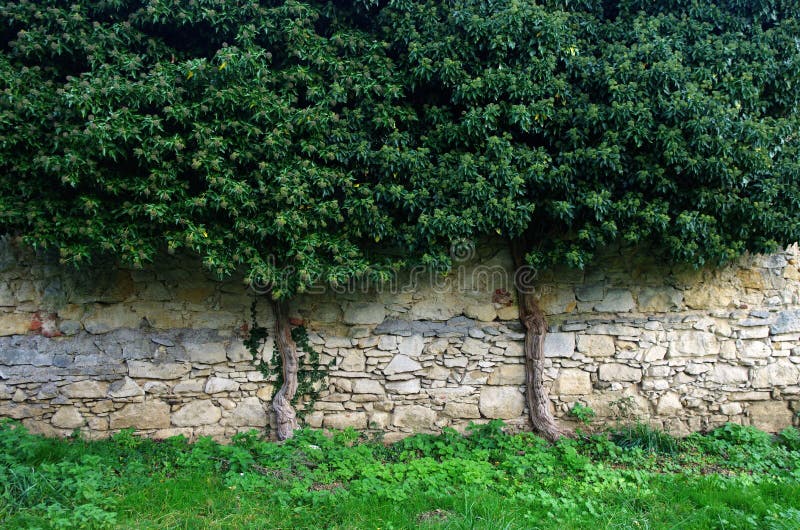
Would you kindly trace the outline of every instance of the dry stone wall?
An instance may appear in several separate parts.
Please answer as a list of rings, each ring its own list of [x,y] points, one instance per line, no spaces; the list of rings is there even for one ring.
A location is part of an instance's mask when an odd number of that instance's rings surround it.
[[[189,258],[169,257],[147,270],[126,270],[107,265],[79,273],[68,271],[6,239],[0,239],[0,417],[16,418],[38,433],[65,435],[76,429],[96,438],[127,427],[153,437],[209,435],[222,440],[250,428],[269,428],[274,420],[269,406],[275,385],[256,369],[243,341],[251,322],[250,305],[256,296],[259,325],[271,326],[271,316],[264,297],[247,290],[238,278],[219,283],[201,273],[199,263]],[[555,413],[569,423],[568,410],[577,402],[593,408],[600,423],[634,417],[681,434],[735,421],[774,431],[796,422],[800,403],[800,280],[798,247],[794,246],[772,256],[748,256],[728,268],[701,270],[666,267],[647,255],[609,250],[590,271],[565,270],[536,273],[535,286],[550,322],[545,373]],[[498,418],[517,428],[527,428],[521,327],[517,321],[509,253],[493,244],[484,244],[447,277],[429,277],[417,270],[386,286],[361,286],[304,296],[293,303],[293,322],[303,322],[327,372],[318,399],[304,417],[306,426],[380,431],[389,441],[413,432],[434,432]],[[268,360],[273,354],[269,340],[260,355]]]

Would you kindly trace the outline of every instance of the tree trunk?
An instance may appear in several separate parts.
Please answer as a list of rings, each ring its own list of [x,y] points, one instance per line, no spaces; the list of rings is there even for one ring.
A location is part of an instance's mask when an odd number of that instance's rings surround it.
[[[272,405],[276,414],[277,424],[277,437],[280,441],[293,437],[294,431],[298,428],[296,414],[291,402],[295,395],[298,387],[298,363],[297,346],[292,337],[288,314],[288,309],[286,301],[272,301],[272,306],[275,319],[275,339],[277,348],[281,358],[282,366],[283,384],[273,398]]]
[[[511,245],[515,266],[515,287],[517,291],[520,320],[525,330],[524,350],[526,369],[526,394],[529,414],[534,430],[550,441],[555,441],[567,434],[557,424],[551,412],[549,398],[543,384],[544,357],[544,345],[547,328],[546,318],[536,299],[532,281],[535,276],[525,261],[525,248],[520,240],[514,240]]]

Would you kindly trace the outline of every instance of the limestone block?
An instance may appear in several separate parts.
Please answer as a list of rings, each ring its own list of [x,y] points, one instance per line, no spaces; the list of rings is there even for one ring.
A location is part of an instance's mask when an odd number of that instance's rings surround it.
[[[224,392],[238,391],[240,387],[240,383],[230,379],[213,376],[208,378],[203,391],[207,394],[214,394]]]
[[[666,312],[679,309],[683,302],[683,293],[672,287],[657,287],[659,288],[646,287],[641,290],[638,296],[638,310],[647,313],[654,313]]]
[[[719,284],[709,282],[694,285],[684,293],[684,300],[686,305],[692,309],[702,309],[725,308],[735,299],[738,293],[734,287],[728,284],[719,283]]]
[[[570,368],[568,369],[561,369],[557,378],[554,384],[554,388],[553,392],[558,395],[584,395],[592,392],[592,386],[589,372],[576,368]]]
[[[741,353],[743,358],[768,358],[772,354],[772,350],[769,345],[761,341],[744,341],[742,346]]]
[[[667,392],[659,398],[656,408],[656,413],[659,415],[664,415],[666,416],[678,414],[683,411],[683,406],[681,403],[679,395],[673,392]]]
[[[552,333],[549,333],[545,336],[544,353],[546,357],[570,357],[574,354],[576,345],[575,333],[571,332],[556,332]]]
[[[463,343],[461,348],[461,352],[468,355],[472,355],[481,356],[485,354],[488,350],[488,345],[481,341],[470,337],[465,339]]]
[[[421,335],[413,335],[411,336],[400,339],[398,346],[399,353],[414,358],[419,357],[422,353],[425,345]]]
[[[24,313],[0,313],[0,336],[23,335],[29,331],[32,315]]]
[[[524,396],[516,386],[484,386],[480,392],[479,407],[481,414],[485,417],[495,419],[509,419],[516,418],[522,415],[524,408]]]
[[[159,400],[148,400],[141,403],[131,403],[110,415],[110,429],[120,429],[133,427],[139,429],[157,429],[168,428],[170,425],[170,412],[169,405]]]
[[[344,353],[343,357],[340,362],[338,368],[340,370],[354,372],[362,372],[365,370],[366,362],[366,358],[364,352],[358,349],[349,349],[351,350],[341,349],[339,353]]]
[[[118,304],[108,306],[102,305],[95,305],[92,310],[91,314],[84,319],[83,324],[86,331],[92,334],[104,334],[117,329],[129,328],[138,329],[143,316],[132,311],[129,307]]]
[[[526,378],[525,365],[523,364],[504,364],[496,367],[489,376],[487,384],[492,385],[498,385],[502,386],[509,385],[520,385],[525,383]]]
[[[249,397],[240,401],[230,416],[226,420],[227,425],[234,426],[242,426],[263,427],[267,425],[268,420],[267,415],[261,400],[257,397]]]
[[[128,375],[132,378],[157,379],[178,379],[189,373],[191,366],[187,363],[164,363],[156,364],[151,362],[131,360],[127,361],[128,371]]]
[[[746,382],[748,379],[748,369],[744,367],[731,365],[724,363],[717,363],[714,367],[712,379],[714,381],[721,384],[736,384]]]
[[[186,343],[184,346],[191,362],[206,364],[213,364],[225,362],[227,359],[227,355],[225,345],[219,342],[209,342],[205,343]]]
[[[800,309],[795,309],[793,310],[787,310],[779,312],[776,320],[770,327],[770,331],[773,335],[800,332]]]
[[[774,433],[778,432],[787,427],[791,426],[794,414],[788,407],[788,403],[784,401],[765,401],[750,404],[748,408],[748,414],[752,425],[764,431]]]
[[[760,388],[776,386],[787,386],[800,384],[800,367],[789,360],[784,358],[766,366],[756,369],[752,383],[755,388]]]
[[[741,339],[752,339],[767,338],[770,334],[770,330],[769,326],[760,326],[748,327],[740,329],[737,336]]]
[[[670,358],[693,356],[715,356],[719,354],[720,346],[714,334],[709,332],[703,331],[688,330],[675,332],[674,339],[670,342],[669,353]]]
[[[205,384],[205,380],[198,378],[196,379],[189,379],[178,382],[173,388],[172,391],[175,394],[192,393],[196,393],[203,392]]]
[[[480,412],[477,404],[460,403],[454,402],[450,402],[445,404],[443,411],[443,415],[454,419],[475,419],[480,418]]]
[[[51,423],[56,427],[64,429],[77,429],[85,424],[85,420],[79,411],[75,407],[69,406],[61,406],[56,412],[51,419]]]
[[[63,390],[64,395],[70,398],[105,398],[109,389],[109,384],[107,383],[93,380],[83,380],[67,385]]]
[[[108,395],[113,398],[127,398],[144,395],[144,390],[132,379],[126,376],[123,379],[113,382],[108,389]]]
[[[585,355],[597,357],[612,357],[615,352],[614,338],[610,336],[598,335],[579,335],[577,338],[577,350]]]
[[[595,305],[594,309],[599,312],[612,312],[616,313],[621,312],[629,312],[636,306],[630,291],[626,289],[609,289],[602,301]]]
[[[196,400],[185,405],[172,415],[172,424],[179,427],[185,427],[216,424],[221,419],[221,410],[209,400]]]
[[[252,361],[253,357],[250,351],[243,343],[241,339],[234,339],[226,346],[226,353],[228,360],[233,362]],[[269,351],[271,356],[272,349],[271,343],[264,346],[263,351]]]
[[[427,407],[416,405],[410,405],[406,406],[396,406],[394,412],[392,419],[393,425],[403,428],[409,428],[416,432],[423,431],[430,431],[435,429],[435,423],[437,419],[436,412]]]
[[[386,375],[393,375],[401,373],[413,372],[422,369],[422,365],[418,362],[404,355],[399,354],[394,356],[383,372]]]
[[[515,320],[519,318],[519,308],[515,305],[511,305],[509,306],[504,306],[496,309],[497,319],[503,321]]]
[[[14,403],[0,404],[0,418],[6,417],[14,419],[23,419],[41,415],[42,411],[42,408],[38,406]]]
[[[575,293],[577,300],[585,302],[594,301],[602,301],[605,292],[603,284],[591,284],[577,287],[576,286]]]
[[[352,392],[355,394],[384,394],[384,390],[380,382],[376,380],[363,378],[364,379],[354,379],[352,382]]]
[[[464,311],[465,316],[476,319],[476,320],[486,322],[491,322],[497,317],[497,313],[493,304],[491,303],[487,303],[485,304],[475,304],[467,306]]]
[[[395,381],[387,382],[385,386],[388,393],[401,394],[414,394],[419,393],[421,388],[419,379],[412,379],[401,381]]]
[[[625,364],[617,363],[606,363],[599,366],[598,378],[603,381],[618,382],[637,382],[642,380],[642,369],[632,367]]]
[[[271,384],[267,384],[259,388],[257,392],[256,391],[256,396],[261,400],[267,402],[271,402],[273,395],[275,391],[275,386]]]
[[[371,413],[369,417],[368,424],[370,429],[374,429],[385,430],[391,423],[391,416],[388,412],[376,411]]]
[[[398,337],[391,335],[381,335],[378,341],[377,349],[384,351],[392,351],[398,347]]]
[[[342,412],[325,415],[323,421],[323,427],[330,429],[344,429],[348,427],[352,427],[356,429],[367,429],[367,417],[365,412],[358,412]]]
[[[351,302],[346,305],[343,319],[345,324],[359,324],[363,325],[378,324],[382,322],[386,315],[386,310],[384,304],[375,303]]]
[[[544,312],[549,315],[567,313],[571,313],[576,309],[577,305],[574,290],[566,288],[552,288],[546,286],[542,288],[543,292],[539,300],[539,305]]]

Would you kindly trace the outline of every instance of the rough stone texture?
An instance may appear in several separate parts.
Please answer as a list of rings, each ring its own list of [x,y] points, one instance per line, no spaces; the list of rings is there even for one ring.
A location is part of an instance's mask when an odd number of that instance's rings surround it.
[[[488,418],[510,419],[520,417],[524,408],[524,397],[517,387],[513,386],[487,386],[482,388],[480,394],[479,409],[482,415]]]
[[[191,258],[167,257],[151,270],[73,272],[39,264],[34,255],[0,237],[0,415],[22,420],[32,431],[58,436],[76,428],[94,439],[128,427],[157,438],[180,434],[228,439],[242,428],[269,428],[275,379],[258,371],[243,342],[249,330],[251,297],[237,279],[218,283],[202,275]],[[621,416],[654,422],[677,433],[712,428],[724,421],[753,422],[772,430],[793,422],[788,404],[800,401],[800,251],[795,245],[773,256],[749,256],[724,269],[699,271],[660,264],[647,255],[631,255],[613,248],[597,257],[598,265],[583,272],[541,271],[537,288],[550,325],[546,341],[545,380],[556,416],[564,417],[577,400],[596,410],[599,425]],[[478,250],[482,260],[454,273],[467,275],[443,286],[421,282],[412,289],[309,295],[293,300],[292,317],[303,320],[328,376],[317,383],[321,393],[305,424],[317,427],[382,430],[391,440],[415,431],[435,431],[501,416],[514,428],[528,428],[524,397],[523,338],[511,283],[504,282],[502,271],[512,270],[506,249],[490,245]],[[257,318],[261,326],[273,326],[267,298],[257,300]],[[272,358],[271,338],[260,349],[264,360]]]

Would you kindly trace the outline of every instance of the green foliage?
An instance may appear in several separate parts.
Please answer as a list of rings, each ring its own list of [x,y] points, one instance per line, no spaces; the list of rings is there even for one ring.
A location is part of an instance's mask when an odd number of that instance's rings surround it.
[[[616,444],[625,449],[636,448],[640,448],[645,451],[672,454],[676,453],[678,449],[678,441],[668,433],[641,422],[637,422],[626,426],[611,430],[611,438]]]
[[[575,418],[581,422],[585,425],[589,425],[595,417],[596,415],[595,411],[590,407],[584,405],[578,402],[576,402],[570,410],[569,415]]]
[[[153,260],[159,250],[188,249],[200,255],[206,268],[222,276],[240,268],[251,283],[268,287],[275,298],[287,298],[320,283],[341,286],[354,279],[385,280],[395,270],[416,260],[438,269],[449,267],[448,242],[460,237],[532,235],[529,260],[534,265],[587,265],[599,248],[614,243],[646,246],[666,258],[698,265],[728,261],[747,250],[765,251],[800,239],[800,177],[798,119],[800,96],[798,1],[774,2],[542,2],[457,0],[450,2],[301,2],[31,1],[13,0],[0,5],[0,227],[37,247],[58,249],[63,263],[80,264],[107,253],[135,266]],[[403,252],[378,253],[378,244]]]

